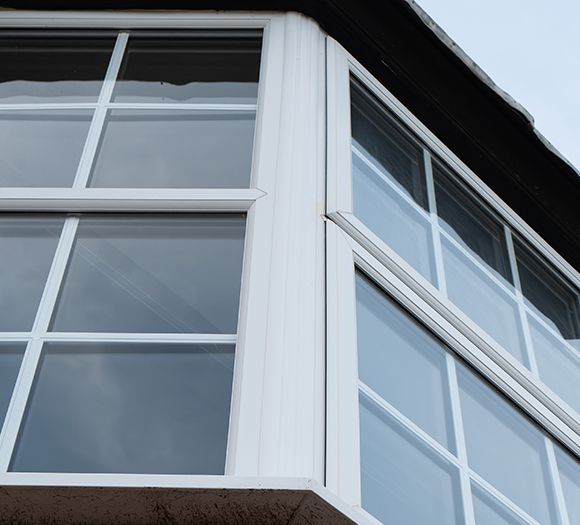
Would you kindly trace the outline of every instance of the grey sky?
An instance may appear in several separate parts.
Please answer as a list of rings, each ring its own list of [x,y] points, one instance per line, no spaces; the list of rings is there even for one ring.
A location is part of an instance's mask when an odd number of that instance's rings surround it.
[[[521,104],[533,115],[537,129],[574,165],[580,169],[580,0],[415,0],[471,58],[493,79],[496,84]]]

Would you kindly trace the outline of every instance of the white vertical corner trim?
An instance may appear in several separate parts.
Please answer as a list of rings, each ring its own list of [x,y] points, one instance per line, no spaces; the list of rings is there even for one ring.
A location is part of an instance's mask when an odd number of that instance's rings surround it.
[[[257,201],[250,214],[253,238],[246,253],[248,279],[251,284],[241,315],[238,350],[242,362],[239,381],[238,418],[232,427],[236,441],[230,471],[238,475],[285,476],[305,476],[324,482],[325,377],[324,372],[325,311],[324,298],[324,222],[322,217],[325,210],[325,97],[324,86],[325,64],[324,35],[315,23],[301,15],[291,13],[272,20],[267,30],[267,46],[264,57],[265,84],[258,114],[259,137],[256,145],[254,183],[266,195]]]
[[[346,53],[340,45],[331,37],[327,37],[326,51],[327,55],[327,159],[327,213],[338,211],[353,213],[351,173],[352,168],[351,155],[351,136],[350,83],[349,66]]]
[[[354,506],[361,506],[359,422],[357,342],[355,282],[355,269],[352,249],[345,234],[337,225],[328,220],[327,225],[327,462],[326,467],[327,487],[345,501]]]

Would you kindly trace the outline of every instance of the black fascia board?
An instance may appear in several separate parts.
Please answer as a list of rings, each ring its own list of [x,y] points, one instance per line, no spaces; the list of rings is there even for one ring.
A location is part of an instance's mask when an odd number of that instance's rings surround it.
[[[205,1],[181,0],[0,0],[0,7],[19,9],[54,10],[93,10],[168,9],[260,11],[295,11],[311,17],[352,54],[494,191],[576,269],[580,269],[580,178],[578,172],[543,142],[526,116],[505,100],[450,49],[426,24],[406,0],[227,0]]]

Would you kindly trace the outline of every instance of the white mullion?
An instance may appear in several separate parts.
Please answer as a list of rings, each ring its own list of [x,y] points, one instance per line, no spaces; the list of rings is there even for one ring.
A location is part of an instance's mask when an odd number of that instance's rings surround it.
[[[459,460],[447,449],[408,418],[361,380],[358,383],[359,391],[368,399],[392,418],[400,425],[431,450],[440,458],[450,463],[456,467],[461,468]]]
[[[399,196],[426,220],[430,221],[429,213],[422,208],[411,196],[393,181],[378,167],[371,161],[353,144],[352,147],[352,152],[368,167]]]
[[[463,421],[460,403],[460,398],[456,370],[455,358],[448,352],[446,352],[446,359],[447,381],[449,389],[455,444],[460,465],[460,483],[465,521],[466,525],[475,525],[475,519],[473,502],[468,467],[467,449],[466,444]]]
[[[108,102],[104,104],[107,109],[134,110],[181,110],[202,111],[225,112],[229,111],[246,112],[255,112],[257,109],[257,103],[240,104],[218,103],[134,103],[112,102]]]
[[[504,494],[488,482],[478,474],[471,470],[470,470],[469,475],[471,479],[479,488],[481,490],[504,506],[520,519],[531,525],[542,525],[536,520],[512,501]]]
[[[424,167],[425,169],[428,205],[431,217],[431,229],[433,244],[435,261],[435,265],[438,287],[442,294],[447,298],[447,288],[445,276],[441,243],[439,223],[437,209],[434,184],[432,165],[432,158],[430,153],[427,149],[423,149]]]
[[[54,342],[121,342],[140,343],[144,342],[151,343],[181,343],[204,344],[235,344],[237,339],[236,334],[167,333],[115,333],[81,332],[49,332],[43,335],[43,340]]]
[[[117,37],[116,41],[105,76],[93,118],[79,164],[73,185],[76,188],[83,188],[86,186],[89,176],[107,114],[107,104],[109,103],[128,40],[128,32],[120,32]]]
[[[75,236],[79,221],[79,217],[68,217],[65,221],[59,242],[57,246],[52,264],[34,323],[32,332],[35,338],[42,337],[46,335],[61,284],[66,268],[68,259],[73,246]]]
[[[67,110],[92,110],[97,107],[96,103],[40,103],[36,104],[28,103],[22,103],[20,104],[0,104],[0,111],[4,112],[17,111],[22,111]]]
[[[533,374],[539,377],[539,372],[532,342],[529,325],[526,313],[526,308],[520,281],[512,234],[508,226],[504,224],[504,231],[509,260],[513,278],[519,317],[522,330],[530,368]]]
[[[10,342],[15,341],[13,342],[27,341],[33,338],[29,332],[0,332],[0,342]]]
[[[552,481],[553,494],[555,499],[556,509],[559,516],[560,522],[561,525],[571,525],[568,513],[560,478],[559,471],[555,454],[553,442],[546,436],[544,436],[544,440],[549,470]]]

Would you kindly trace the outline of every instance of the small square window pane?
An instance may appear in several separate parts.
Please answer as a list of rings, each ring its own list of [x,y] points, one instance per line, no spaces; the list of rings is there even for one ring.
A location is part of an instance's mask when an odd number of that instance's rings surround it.
[[[519,274],[522,290],[528,304],[564,337],[575,346],[580,339],[580,315],[578,309],[578,296],[569,288],[564,285],[552,271],[519,242],[515,242],[515,248]]]
[[[379,237],[394,250],[416,270],[431,282],[435,282],[434,262],[432,252],[432,239],[430,223],[423,215],[408,202],[403,199],[380,175],[354,152],[352,159],[353,195],[353,206],[354,214]]]
[[[204,32],[188,37],[174,36],[170,38],[158,38],[146,36],[132,36],[129,40],[124,59],[121,66],[113,98],[117,102],[217,103],[255,103],[257,98],[260,61],[261,39],[250,35],[245,38],[242,32],[238,32],[238,36],[227,37],[223,32],[215,31],[210,33]]]
[[[365,397],[360,395],[361,475],[362,507],[386,525],[415,525],[419,524],[450,525],[463,523],[458,483],[458,474],[455,468],[439,458],[430,449],[401,427]]]
[[[1,431],[8,408],[19,371],[22,360],[26,347],[26,343],[6,342],[0,342],[0,431]]]
[[[473,501],[476,525],[527,525],[527,523],[514,514],[490,495],[472,483]]]
[[[570,524],[576,524],[580,523],[580,464],[579,460],[558,446],[555,446],[556,458],[559,471],[561,484]]]
[[[353,147],[357,149],[374,164],[392,181],[424,208],[427,209],[426,185],[423,167],[423,156],[422,149],[414,143],[394,124],[393,120],[382,107],[366,90],[354,80],[351,85],[351,120]]]
[[[538,369],[538,373],[543,382],[580,414],[580,354],[578,350],[566,344],[563,339],[539,324],[532,316],[528,315],[528,319],[533,349]]]
[[[11,111],[0,113],[0,187],[71,187],[73,183],[91,122],[92,111],[60,111],[35,111],[15,112]]]
[[[236,333],[245,227],[245,216],[236,214],[220,215],[200,215],[108,216],[86,216],[81,218],[74,246],[51,325],[52,331],[96,332],[181,333]]]
[[[2,69],[0,84],[0,103],[29,103],[46,102],[50,103],[71,102],[95,102],[98,98],[115,41],[114,36],[69,37],[52,35],[48,31],[44,33],[24,34],[20,37],[0,38],[0,62]]]
[[[356,275],[358,356],[359,376],[362,381],[420,427],[446,447],[453,449],[453,434],[447,387],[447,378],[445,364],[445,353],[438,342],[397,306],[391,300],[363,275]]]
[[[164,188],[241,188],[249,186],[251,169],[255,114],[246,112],[130,111],[115,110],[109,113],[89,185],[93,187]]]
[[[543,525],[556,524],[554,505],[548,471],[548,467],[543,434],[528,420],[511,405],[464,366],[458,366],[457,370],[468,460],[470,467]]]
[[[457,306],[519,361],[528,366],[525,354],[525,346],[516,302],[512,297],[446,239],[442,239],[442,249],[448,296]]]
[[[41,361],[9,470],[24,472],[60,472],[194,474],[224,474],[234,355],[234,346],[224,345],[103,343],[51,343],[44,346]]]
[[[27,331],[31,329],[46,282],[64,222],[64,216],[15,216],[5,215],[0,217],[0,331],[8,332]]]
[[[466,189],[462,187],[457,180],[446,172],[438,163],[434,163],[433,172],[438,216],[442,227],[468,251],[501,279],[512,282],[509,267],[507,250],[503,226],[491,217],[484,204],[470,197]]]

